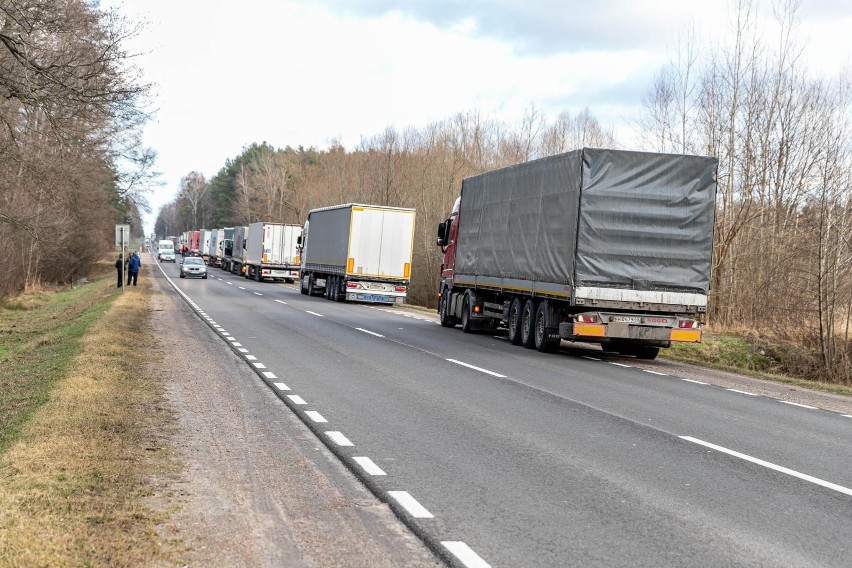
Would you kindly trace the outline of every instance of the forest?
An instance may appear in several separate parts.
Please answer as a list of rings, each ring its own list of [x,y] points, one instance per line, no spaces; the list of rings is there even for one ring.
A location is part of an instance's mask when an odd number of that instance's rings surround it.
[[[759,25],[753,2],[741,0],[733,5],[731,38],[707,45],[687,28],[670,50],[670,60],[650,82],[641,101],[642,111],[631,128],[636,140],[619,140],[614,129],[595,118],[593,100],[585,110],[564,110],[551,117],[532,103],[522,118],[511,123],[472,109],[426,125],[380,128],[352,149],[336,143],[320,149],[260,140],[226,161],[209,180],[203,172],[187,172],[179,184],[174,201],[160,210],[155,226],[156,235],[171,235],[190,229],[243,225],[256,221],[303,223],[310,208],[357,201],[417,209],[415,257],[409,298],[415,303],[434,307],[440,264],[434,229],[447,215],[465,176],[581,147],[606,147],[715,156],[719,161],[714,253],[709,320],[711,327],[773,336],[805,347],[814,355],[802,375],[852,385],[852,150],[849,71],[830,78],[808,70],[799,35],[798,1],[775,3],[775,26],[768,32]],[[130,221],[139,235],[146,191],[156,179],[154,153],[140,145],[149,88],[122,45],[137,31],[133,23],[84,1],[0,0],[0,282],[0,294],[7,295],[48,282],[72,282],[113,251],[113,224]]]

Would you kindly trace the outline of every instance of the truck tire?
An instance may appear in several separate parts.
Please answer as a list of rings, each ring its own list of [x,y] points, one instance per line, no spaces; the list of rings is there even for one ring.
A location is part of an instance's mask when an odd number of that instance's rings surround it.
[[[304,277],[300,277],[300,292],[303,296],[308,294],[308,289],[305,283],[305,281],[306,277],[302,276]],[[310,278],[309,276],[306,278]]]
[[[262,282],[263,280],[262,271],[260,267],[254,267],[254,275],[253,273],[254,279],[258,282]]]
[[[535,330],[534,337],[535,348],[540,352],[551,353],[557,351],[561,340],[550,340],[547,333],[549,321],[548,313],[549,306],[546,300],[539,303],[536,312]]]
[[[535,300],[531,298],[526,300],[522,313],[521,324],[521,344],[526,348],[531,349],[535,347],[535,331],[537,307]]]
[[[514,345],[522,345],[522,340],[521,327],[523,307],[523,300],[519,297],[515,297],[511,303],[509,311],[508,322],[508,340]]]
[[[464,333],[474,333],[472,322],[470,299],[469,295],[465,294],[463,301],[461,313],[461,328]]]
[[[636,358],[646,360],[655,360],[659,352],[660,348],[651,346],[636,346],[634,349]]]
[[[442,326],[450,328],[455,326],[457,322],[455,317],[448,314],[450,295],[450,289],[448,288],[443,292],[439,301],[439,319]]]
[[[307,295],[309,296],[313,296],[315,292],[314,287],[314,280],[313,276],[310,276],[308,280],[307,289]]]

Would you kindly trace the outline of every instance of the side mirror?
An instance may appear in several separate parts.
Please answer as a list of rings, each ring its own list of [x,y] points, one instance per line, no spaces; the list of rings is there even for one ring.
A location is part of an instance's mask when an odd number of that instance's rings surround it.
[[[447,226],[446,222],[442,222],[438,224],[437,240],[436,244],[441,247],[445,246],[444,245],[444,239],[446,231]]]

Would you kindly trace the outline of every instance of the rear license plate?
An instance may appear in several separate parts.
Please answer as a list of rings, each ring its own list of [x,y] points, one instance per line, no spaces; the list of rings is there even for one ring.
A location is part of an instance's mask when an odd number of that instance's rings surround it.
[[[610,322],[621,323],[640,323],[640,318],[635,316],[610,316]]]

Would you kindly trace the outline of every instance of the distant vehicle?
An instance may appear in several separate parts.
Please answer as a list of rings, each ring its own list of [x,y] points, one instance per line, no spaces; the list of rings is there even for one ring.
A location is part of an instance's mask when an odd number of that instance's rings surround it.
[[[238,226],[234,228],[233,239],[232,254],[229,266],[229,270],[232,274],[241,275],[245,274],[246,266],[245,268],[246,250],[249,228],[248,226]]]
[[[329,300],[341,302],[346,300],[363,302],[389,304],[404,304],[410,279],[415,221],[415,209],[371,205],[345,204],[310,211],[304,229],[301,245],[301,293],[308,295],[321,293]]]
[[[717,159],[709,157],[662,154],[586,148],[465,178],[449,219],[439,224],[437,242],[443,252],[438,311],[442,327],[453,327],[459,322],[464,333],[506,326],[510,343],[545,352],[556,351],[562,339],[602,344],[603,349],[650,360],[674,342],[700,342],[707,304],[712,260]]]
[[[195,277],[199,277],[203,279],[207,279],[207,267],[204,261],[199,255],[195,257],[188,257],[183,260],[180,271],[180,278]]]
[[[163,262],[175,262],[175,254],[174,245],[173,241],[169,240],[160,240],[157,247],[158,251],[158,261]]]
[[[245,256],[245,277],[259,282],[265,279],[274,279],[292,283],[299,278],[299,257],[297,240],[302,236],[302,229],[300,225],[258,222],[250,224],[246,241]]]

